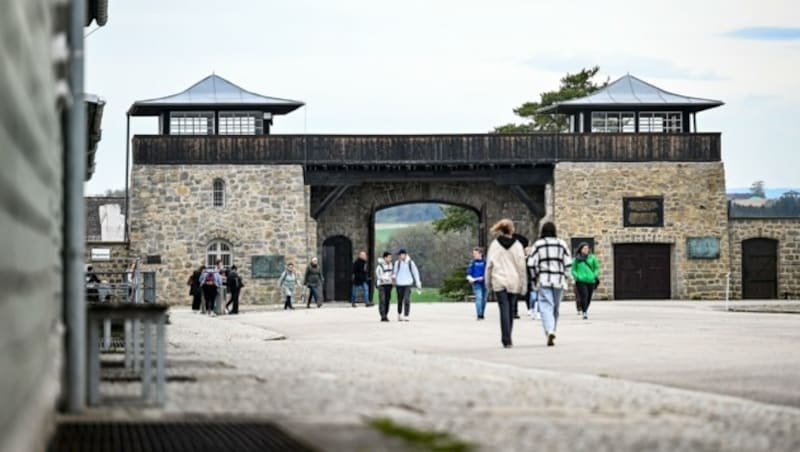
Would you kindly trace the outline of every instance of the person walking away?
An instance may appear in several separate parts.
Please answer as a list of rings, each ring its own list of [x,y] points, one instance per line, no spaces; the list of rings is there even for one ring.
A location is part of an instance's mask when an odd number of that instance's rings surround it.
[[[525,259],[523,246],[520,242],[512,237],[514,230],[513,222],[509,219],[503,219],[492,226],[491,232],[498,236],[491,244],[487,253],[485,278],[487,287],[495,293],[500,313],[501,339],[502,345],[506,348],[512,348],[513,307],[516,303],[516,294],[523,294],[527,283],[525,267]]]
[[[485,308],[488,296],[488,292],[486,288],[485,279],[485,262],[482,247],[475,247],[472,252],[473,258],[467,269],[467,279],[472,286],[475,299],[475,304],[477,320],[484,320]]]
[[[317,309],[322,307],[320,295],[321,295],[324,281],[324,277],[317,257],[313,257],[306,268],[303,280],[303,285],[309,289],[306,308],[310,308],[313,299],[316,303]]]
[[[93,270],[93,266],[89,265],[86,267],[85,282],[86,294],[86,298],[88,302],[99,302],[100,298],[98,286],[101,282],[100,278],[97,275]]]
[[[381,322],[389,322],[388,314],[394,277],[391,252],[385,250],[375,269],[376,285],[379,297],[379,313]]]
[[[372,304],[369,299],[369,274],[367,258],[367,252],[362,250],[359,253],[357,258],[353,264],[351,303],[352,307],[356,306],[358,292],[361,291],[363,295],[363,299],[366,307],[370,307]]]
[[[216,316],[215,309],[215,303],[219,290],[223,283],[221,275],[217,272],[215,268],[210,268],[203,271],[198,281],[202,286],[203,295],[205,299],[206,313],[212,316]]]
[[[203,293],[201,288],[200,277],[203,271],[203,266],[200,266],[192,273],[187,282],[187,284],[190,288],[189,294],[192,296],[192,311],[197,314],[200,311],[202,303],[202,297]]]
[[[236,265],[232,265],[227,275],[227,287],[231,296],[225,307],[229,314],[239,314],[239,300],[240,292],[243,286],[241,277],[238,273],[238,269]],[[232,310],[227,308],[232,305]]]
[[[584,320],[588,319],[588,308],[590,304],[593,293],[599,281],[599,263],[595,255],[590,250],[589,243],[583,242],[578,245],[571,270],[572,277],[575,281],[576,290],[579,304],[579,310]]]
[[[284,310],[293,310],[292,301],[293,295],[296,289],[298,279],[295,271],[294,270],[294,263],[288,263],[286,268],[278,280],[278,284],[285,299]]]
[[[534,243],[532,252],[528,260],[527,265],[531,276],[539,287],[539,304],[542,323],[548,346],[553,346],[556,335],[560,303],[563,291],[566,286],[571,264],[571,258],[569,250],[565,242],[556,236],[556,228],[553,223],[549,222],[542,225],[541,238]]]
[[[514,319],[520,319],[519,310],[518,306],[520,301],[523,301],[526,305],[526,309],[530,309],[530,302],[528,294],[530,289],[529,285],[527,283],[524,288],[526,290],[515,295],[515,301],[512,305],[512,314]],[[528,256],[525,254],[525,250],[529,245],[529,240],[524,236],[515,232],[512,236],[515,240],[519,241],[523,248],[523,256]]]
[[[400,249],[398,253],[398,260],[394,263],[393,270],[398,300],[398,321],[409,321],[410,307],[411,287],[416,286],[418,290],[421,289],[421,282],[417,266],[408,255],[405,249]]]

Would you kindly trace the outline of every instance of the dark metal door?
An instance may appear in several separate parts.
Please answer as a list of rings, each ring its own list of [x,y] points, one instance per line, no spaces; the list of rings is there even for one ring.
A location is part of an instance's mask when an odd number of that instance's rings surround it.
[[[327,301],[346,301],[350,299],[352,264],[352,244],[349,238],[342,236],[334,236],[326,239],[323,244],[323,254],[322,258],[325,277],[324,298]]]
[[[756,238],[742,241],[742,273],[743,288],[742,297],[746,299],[772,299],[777,298],[777,254],[778,240]]]
[[[671,296],[670,245],[658,244],[616,244],[614,248],[614,293],[615,299],[669,299]]]

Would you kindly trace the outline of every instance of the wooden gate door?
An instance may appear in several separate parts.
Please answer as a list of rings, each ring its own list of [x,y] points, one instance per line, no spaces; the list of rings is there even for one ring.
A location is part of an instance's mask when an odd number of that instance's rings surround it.
[[[669,299],[671,295],[670,245],[664,244],[616,244],[614,248],[614,299]]]
[[[742,297],[746,299],[777,299],[777,256],[778,240],[755,238],[742,241],[742,273],[743,288]]]
[[[334,236],[326,239],[323,243],[323,270],[325,275],[324,298],[327,301],[350,301],[352,262],[352,244],[349,238],[342,236]]]

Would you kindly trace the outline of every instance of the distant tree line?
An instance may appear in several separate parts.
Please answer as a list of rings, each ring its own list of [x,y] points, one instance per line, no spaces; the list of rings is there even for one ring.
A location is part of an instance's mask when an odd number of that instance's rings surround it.
[[[741,205],[734,202],[730,202],[729,215],[734,218],[743,218],[754,217],[763,218],[786,217],[800,217],[800,193],[791,191],[786,193],[775,201],[762,206],[753,206]]]

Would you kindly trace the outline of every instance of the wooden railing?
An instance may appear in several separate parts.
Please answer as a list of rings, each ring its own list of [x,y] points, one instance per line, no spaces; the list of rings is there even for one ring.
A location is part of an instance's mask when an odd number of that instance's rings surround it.
[[[644,134],[527,134],[419,135],[276,135],[254,136],[185,136],[139,135],[133,138],[134,162],[138,164],[283,164],[350,165],[435,164],[446,165],[497,164],[532,164],[565,161],[588,162],[616,161],[625,162],[656,161],[719,161],[721,157],[720,133],[662,134]]]

